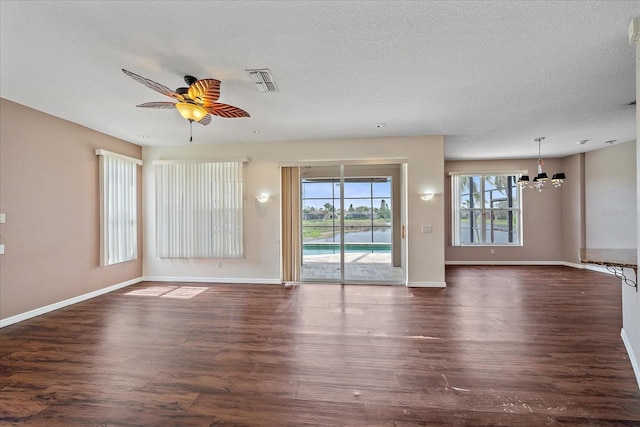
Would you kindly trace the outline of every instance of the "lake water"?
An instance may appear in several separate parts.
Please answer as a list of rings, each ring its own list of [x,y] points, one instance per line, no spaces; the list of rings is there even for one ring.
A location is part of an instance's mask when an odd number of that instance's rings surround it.
[[[362,231],[345,233],[345,243],[391,243],[391,235],[390,228],[386,230]],[[336,233],[333,237],[330,237],[319,239],[308,240],[303,243],[325,243],[327,242],[340,243],[341,235],[340,233]]]

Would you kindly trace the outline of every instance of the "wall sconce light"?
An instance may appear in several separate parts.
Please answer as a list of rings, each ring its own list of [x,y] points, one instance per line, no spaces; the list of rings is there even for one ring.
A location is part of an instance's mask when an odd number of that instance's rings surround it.
[[[425,193],[421,195],[420,194],[420,198],[425,201],[429,201],[430,200],[434,197],[434,193]]]
[[[260,203],[266,203],[269,199],[270,196],[267,194],[261,194],[255,196],[256,200]]]

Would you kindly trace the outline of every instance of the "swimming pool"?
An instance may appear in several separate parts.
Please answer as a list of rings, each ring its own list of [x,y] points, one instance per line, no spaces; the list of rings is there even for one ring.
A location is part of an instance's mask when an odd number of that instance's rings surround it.
[[[345,243],[345,253],[360,253],[364,252],[377,253],[391,253],[391,243]],[[303,255],[317,255],[340,254],[340,243],[309,243],[307,244],[303,244]]]

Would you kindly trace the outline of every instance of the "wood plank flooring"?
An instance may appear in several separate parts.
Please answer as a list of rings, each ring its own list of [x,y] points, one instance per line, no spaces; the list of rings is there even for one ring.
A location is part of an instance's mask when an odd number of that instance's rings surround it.
[[[57,311],[0,330],[0,425],[71,426],[332,426],[640,426],[640,392],[620,336],[621,322],[621,282],[606,274],[564,267],[464,267],[447,267],[447,289],[408,289],[404,287],[312,284],[289,287],[270,285],[143,283]],[[206,289],[197,295],[190,287]]]

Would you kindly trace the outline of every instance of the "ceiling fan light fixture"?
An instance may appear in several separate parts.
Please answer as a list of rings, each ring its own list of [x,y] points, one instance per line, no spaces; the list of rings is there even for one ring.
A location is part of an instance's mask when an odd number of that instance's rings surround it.
[[[182,116],[184,118],[191,121],[196,121],[198,122],[204,118],[208,113],[203,107],[194,103],[186,102],[179,102],[175,104],[176,108]]]

